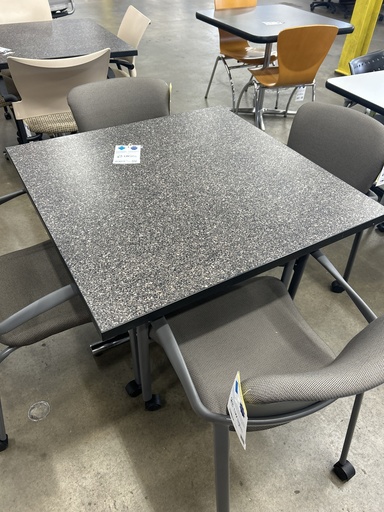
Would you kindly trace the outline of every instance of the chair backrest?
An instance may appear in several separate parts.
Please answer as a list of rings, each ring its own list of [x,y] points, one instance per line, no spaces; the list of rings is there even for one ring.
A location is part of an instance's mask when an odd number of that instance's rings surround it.
[[[222,29],[218,29],[219,31],[219,35],[220,53],[224,55],[237,52],[244,51],[249,45],[248,41],[235,35],[228,32]],[[255,7],[257,3],[257,0],[215,0],[214,5],[215,10],[233,9],[237,9]]]
[[[170,115],[170,88],[163,80],[152,78],[119,78],[96,83],[91,83],[74,88],[68,95],[68,102],[80,132],[121,125],[152,118]]]
[[[132,5],[130,5],[127,10],[121,22],[117,35],[121,39],[130,45],[137,49],[142,38],[147,28],[152,21]],[[134,65],[135,63],[135,56],[131,57],[125,57],[126,60]],[[137,76],[134,69],[130,76]]]
[[[0,0],[0,24],[17,23],[43,21],[52,20],[51,10],[50,5],[48,0],[16,0],[12,1],[6,0]]]
[[[71,112],[67,100],[68,93],[74,87],[85,83],[106,80],[108,72],[110,49],[105,49],[94,53],[78,57],[59,59],[47,59],[43,60],[12,57],[8,57],[8,64],[15,85],[22,99],[18,102],[13,103],[14,111],[17,119],[67,112]]]
[[[257,3],[257,0],[215,0],[214,5],[215,10],[246,8],[255,7]]]
[[[317,71],[327,55],[334,41],[338,32],[338,27],[331,25],[310,25],[285,29],[280,32],[277,41],[277,46],[279,77],[277,85],[282,84],[286,85],[293,84],[309,84],[314,81]]]
[[[362,56],[357,57],[349,62],[350,71],[352,75],[365,73],[370,72],[384,70],[384,50],[380,50],[378,51],[372,52]]]
[[[374,119],[360,112],[345,107],[314,102],[301,105],[293,120],[287,145],[344,181],[362,192],[366,194],[384,166],[384,126]]]

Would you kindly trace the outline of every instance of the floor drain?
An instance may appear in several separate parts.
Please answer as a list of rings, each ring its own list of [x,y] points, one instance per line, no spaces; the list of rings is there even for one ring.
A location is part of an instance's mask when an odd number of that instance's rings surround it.
[[[43,401],[39,401],[39,402],[34,403],[30,408],[28,412],[28,418],[33,421],[39,421],[43,419],[49,414],[50,410],[50,406],[48,402]]]

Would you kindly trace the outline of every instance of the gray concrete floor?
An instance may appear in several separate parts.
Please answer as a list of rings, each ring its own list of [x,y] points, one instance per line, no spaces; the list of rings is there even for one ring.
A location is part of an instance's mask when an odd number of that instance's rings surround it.
[[[209,512],[214,510],[214,494],[211,428],[193,413],[170,366],[159,349],[154,350],[155,389],[164,397],[165,406],[156,413],[145,412],[140,397],[133,399],[127,396],[124,386],[133,375],[129,347],[124,345],[94,359],[88,345],[98,339],[94,327],[86,325],[12,354],[1,364],[0,385],[9,440],[9,449],[0,454],[0,512],[157,511]],[[366,395],[350,456],[357,470],[356,477],[342,485],[330,471],[340,452],[352,401],[344,398],[318,414],[283,427],[249,435],[245,453],[233,435],[231,450],[231,502],[233,511],[325,511],[378,512],[384,509],[384,466],[382,454],[384,447],[384,389],[379,387]],[[177,1],[136,0],[135,5],[153,20],[141,44],[137,67],[139,76],[159,77],[173,84],[172,109],[174,113],[217,105],[230,105],[230,93],[223,70],[218,71],[208,102],[204,98],[205,89],[217,51],[217,31],[194,19],[195,10],[211,7],[211,0]],[[297,297],[297,303],[309,321],[337,351],[364,324],[344,295],[334,295],[329,290],[330,279],[310,262]],[[365,232],[351,281],[378,314],[383,314],[384,254],[384,236],[375,230]],[[27,198],[22,197],[1,207],[0,228],[0,254],[44,240],[46,233]],[[115,33],[128,4],[125,0],[76,0],[76,17],[90,17]],[[324,89],[324,80],[334,74],[345,37],[338,38],[318,75],[318,101],[342,105],[343,99]],[[11,164],[0,156],[0,194],[17,189],[19,180]],[[266,131],[283,142],[287,140],[291,119],[266,118]],[[28,419],[28,408],[40,399],[49,402],[52,412],[43,420],[35,423]],[[346,240],[329,247],[325,251],[338,266],[343,267],[351,241]],[[13,124],[0,116],[0,149],[16,143]],[[382,49],[384,23],[378,23],[370,50]],[[239,87],[247,78],[247,72],[241,71],[235,76]],[[309,1],[293,0],[293,5],[309,10]]]

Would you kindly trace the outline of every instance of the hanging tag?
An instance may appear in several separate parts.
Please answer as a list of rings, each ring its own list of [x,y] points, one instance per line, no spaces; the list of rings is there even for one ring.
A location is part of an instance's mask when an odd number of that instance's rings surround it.
[[[296,94],[295,102],[301,102],[303,101],[305,96],[306,88],[305,86],[300,86],[302,87],[298,87]]]
[[[240,374],[241,373],[237,372],[230,394],[227,406],[230,417],[236,432],[242,445],[245,450],[246,448],[246,437],[248,417],[247,414],[246,406],[244,401],[241,387]]]
[[[135,164],[140,163],[140,159],[141,147],[140,145],[133,145],[119,145],[115,146],[115,149],[113,161],[114,164]]]

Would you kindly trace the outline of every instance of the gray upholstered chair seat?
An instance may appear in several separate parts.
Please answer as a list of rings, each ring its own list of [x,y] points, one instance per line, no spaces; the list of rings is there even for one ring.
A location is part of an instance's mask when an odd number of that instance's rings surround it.
[[[329,364],[334,358],[333,353],[302,318],[282,282],[272,277],[261,277],[252,280],[228,293],[173,317],[167,319],[185,361],[194,384],[203,404],[211,411],[221,414],[227,414],[226,409],[230,390],[237,371],[240,371],[247,403],[250,390],[254,403],[260,403],[293,399],[285,395],[283,389],[279,396],[264,398],[262,394],[258,394],[258,386],[252,386],[252,379],[257,375],[261,383],[266,376],[288,373],[292,374],[312,371]]]

